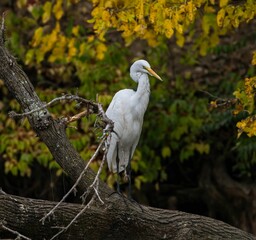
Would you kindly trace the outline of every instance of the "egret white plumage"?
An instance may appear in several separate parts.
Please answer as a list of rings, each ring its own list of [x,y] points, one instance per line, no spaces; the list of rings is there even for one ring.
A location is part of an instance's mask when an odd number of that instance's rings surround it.
[[[113,98],[106,112],[107,117],[114,122],[114,130],[107,139],[109,146],[107,155],[107,159],[109,170],[118,174],[123,171],[128,171],[129,179],[129,196],[130,198],[131,180],[131,159],[133,155],[140,138],[143,122],[143,117],[148,105],[150,93],[150,85],[148,75],[153,76],[160,80],[162,80],[151,68],[148,62],[144,60],[138,60],[133,63],[130,69],[130,76],[138,84],[137,91],[130,89],[126,89],[118,91]],[[119,179],[117,182],[117,191],[120,192],[119,183]]]

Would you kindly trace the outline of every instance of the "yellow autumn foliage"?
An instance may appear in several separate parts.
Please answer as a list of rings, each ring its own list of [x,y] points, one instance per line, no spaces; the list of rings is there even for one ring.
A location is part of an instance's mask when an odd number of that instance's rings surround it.
[[[185,1],[181,0],[136,0],[132,1],[126,0],[91,0],[92,7],[91,14],[91,19],[85,19],[88,23],[92,25],[95,35],[86,36],[85,43],[90,44],[91,54],[93,51],[97,60],[103,59],[108,47],[106,43],[106,35],[109,30],[119,31],[124,40],[127,45],[131,44],[136,38],[145,39],[151,47],[156,46],[160,40],[172,38],[175,35],[177,45],[181,47],[186,43],[189,30],[198,19],[201,23],[201,34],[198,35],[197,48],[200,54],[205,55],[209,48],[216,46],[219,42],[219,36],[224,34],[230,29],[239,27],[240,23],[244,22],[248,22],[255,17],[256,9],[256,5],[253,0],[248,0],[240,4],[233,5],[232,1],[224,0],[217,1],[213,0],[189,0]],[[67,9],[82,2],[78,0],[70,0],[66,2],[62,0],[56,0],[55,2],[49,1],[45,1],[42,5],[42,14],[41,19],[43,24],[35,30],[31,45],[35,50],[28,55],[26,62],[32,63],[34,55],[38,64],[44,59],[45,54],[50,52],[49,61],[56,61],[60,58],[60,54],[64,54],[67,61],[71,61],[78,53],[81,57],[80,48],[85,49],[84,43],[80,41],[79,31],[83,29],[83,25],[76,25],[71,28],[71,32],[73,36],[67,35],[63,28],[61,30],[61,21]],[[51,22],[57,22],[53,28]],[[61,45],[63,50],[59,49]],[[255,63],[256,59],[251,62]],[[71,39],[75,36],[75,40]],[[83,44],[81,48],[79,44]]]

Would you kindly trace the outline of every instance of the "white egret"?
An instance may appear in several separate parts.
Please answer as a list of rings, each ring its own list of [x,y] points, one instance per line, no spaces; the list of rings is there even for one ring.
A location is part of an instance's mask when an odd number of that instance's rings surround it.
[[[108,166],[110,171],[118,174],[117,190],[120,194],[119,181],[119,173],[125,170],[125,174],[127,177],[126,171],[128,171],[129,178],[129,197],[131,197],[131,159],[139,140],[142,128],[144,114],[148,105],[150,93],[150,86],[148,74],[155,77],[160,80],[162,80],[151,68],[148,62],[144,60],[138,60],[133,63],[130,69],[130,76],[138,84],[137,91],[130,89],[126,89],[118,91],[113,98],[106,112],[107,117],[114,122],[114,130],[107,139],[109,146],[107,157]]]

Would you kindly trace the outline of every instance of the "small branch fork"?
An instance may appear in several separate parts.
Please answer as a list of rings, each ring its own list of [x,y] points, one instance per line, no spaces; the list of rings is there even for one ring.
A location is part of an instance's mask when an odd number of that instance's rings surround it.
[[[80,216],[93,204],[97,197],[102,204],[104,204],[104,203],[100,197],[98,192],[99,176],[102,170],[106,157],[107,150],[106,152],[106,149],[99,169],[93,182],[88,188],[86,192],[85,191],[81,197],[83,200],[83,204],[84,204],[86,197],[90,194],[92,189],[94,190],[93,196],[92,197],[89,202],[85,205],[84,206],[80,212],[73,218],[67,226],[62,228],[58,233],[53,236],[50,240],[52,240],[54,239],[62,233],[69,229],[69,228],[78,218]],[[79,181],[84,173],[88,167],[90,162],[92,161],[93,157],[97,155],[96,152],[100,149],[101,145],[102,144],[103,144],[106,138],[106,135],[104,135],[101,142],[95,153],[88,163],[84,170],[79,177],[77,181],[70,190],[56,206],[43,218],[40,221],[44,222],[47,217],[49,217],[60,204],[60,203],[64,201],[64,200],[71,192],[74,188],[73,187],[78,184]]]
[[[79,176],[75,183],[60,201],[56,204],[54,208],[45,215],[40,221],[44,224],[45,220],[53,214],[55,210],[59,207],[61,203],[63,203],[68,196],[73,192],[81,180],[86,171],[91,163],[97,156],[104,143],[107,136],[107,134],[104,134],[100,143],[98,147],[93,155]],[[90,185],[86,192],[88,196],[88,192],[90,192],[93,187],[95,190],[95,192],[99,190],[95,188],[94,188],[96,183],[98,180],[98,176],[102,169],[102,167],[100,167],[96,176],[93,183]],[[105,160],[106,150],[103,157],[104,162],[103,160],[101,164],[102,165],[103,165]],[[100,202],[103,204],[105,203],[99,197]],[[85,194],[84,192],[83,197]],[[97,194],[98,196],[98,193]]]
[[[107,117],[100,103],[96,103],[94,102],[75,95],[66,94],[66,95],[54,99],[48,103],[37,109],[32,110],[24,113],[19,114],[12,111],[8,115],[13,118],[22,118],[53,105],[54,103],[62,101],[76,101],[83,104],[87,105],[87,110],[84,111],[76,115],[71,117],[67,117],[63,119],[65,124],[76,121],[79,119],[92,113],[97,113],[101,120],[104,124],[103,134],[100,142],[96,150],[91,158],[79,176],[74,184],[61,200],[40,220],[44,224],[45,220],[55,213],[55,211],[76,188],[89,167],[90,164],[95,160],[103,146],[105,146],[104,152],[101,164],[95,177],[92,183],[82,195],[81,197],[83,206],[82,210],[74,217],[66,227],[61,227],[61,230],[55,235],[50,239],[52,240],[68,229],[77,219],[87,209],[98,199],[101,204],[105,204],[101,198],[98,190],[99,188],[99,176],[102,171],[104,163],[106,159],[106,155],[110,144],[106,140],[110,134],[113,130],[114,125],[112,121]],[[91,193],[92,195],[90,201],[85,205],[86,199]]]
[[[57,102],[64,101],[76,101],[83,104],[87,106],[87,110],[75,115],[75,116],[63,118],[66,124],[76,121],[81,118],[90,114],[94,113],[98,113],[98,115],[105,124],[106,125],[108,125],[108,128],[104,130],[113,131],[113,121],[108,118],[105,113],[100,103],[96,103],[90,100],[85,99],[76,95],[67,94],[60,97],[58,97],[52,100],[41,107],[24,113],[17,113],[13,111],[9,112],[9,117],[14,118],[22,118],[44,109],[53,105]]]

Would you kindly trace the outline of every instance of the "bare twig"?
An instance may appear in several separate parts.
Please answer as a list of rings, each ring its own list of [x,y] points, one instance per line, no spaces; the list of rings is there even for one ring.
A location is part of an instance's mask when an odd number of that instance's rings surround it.
[[[65,201],[65,200],[75,189],[81,180],[83,176],[88,168],[90,164],[97,156],[104,143],[106,138],[106,134],[105,134],[102,139],[98,147],[91,158],[88,162],[87,164],[79,176],[74,184],[61,200],[56,204],[54,208],[53,208],[41,219],[39,220],[44,224],[45,219],[47,218],[54,213],[54,211],[58,208],[61,203]]]
[[[73,116],[69,118],[68,118],[66,122],[69,123],[76,121],[82,118],[83,117],[88,115],[89,111],[87,110],[84,111]]]
[[[59,102],[64,100],[67,101],[80,101],[84,103],[84,104],[91,105],[95,110],[98,108],[98,104],[93,102],[93,101],[88,100],[83,98],[76,95],[74,95],[66,94],[66,95],[59,97],[56,98],[52,100],[48,103],[39,108],[35,109],[32,110],[24,113],[21,113],[19,114],[13,111],[12,110],[9,114],[9,116],[13,118],[18,117],[24,117],[36,112],[40,111],[48,107],[53,105],[54,103]]]
[[[81,197],[83,200],[84,203],[86,198],[90,193],[92,188],[93,190],[94,188],[94,191],[98,198],[101,203],[104,204],[103,200],[100,197],[98,191],[99,176],[102,171],[106,158],[106,155],[108,151],[109,145],[110,144],[106,144],[106,148],[104,153],[103,158],[101,162],[101,164],[95,177],[93,182],[83,194]],[[105,140],[107,136],[108,135],[103,136],[105,137],[104,141],[105,143]]]
[[[105,111],[103,109],[102,105],[99,103],[94,102],[90,100],[85,99],[76,95],[74,95],[66,94],[66,95],[59,97],[56,98],[47,103],[41,107],[24,113],[17,113],[13,111],[9,112],[9,116],[13,118],[17,118],[17,117],[21,118],[42,110],[48,107],[53,105],[54,103],[62,101],[77,101],[86,105],[87,105],[87,110],[84,111],[72,117],[67,117],[63,119],[66,124],[73,122],[89,114],[94,113],[98,113],[98,115],[104,123],[104,128],[107,124],[108,126],[107,131],[113,131],[113,127],[114,127],[113,121],[109,119],[106,115]]]
[[[205,94],[210,96],[211,97],[216,99],[220,99],[220,98],[214,95],[207,91],[203,90],[198,90],[201,92],[205,93]]]
[[[59,235],[67,230],[68,230],[69,227],[76,221],[78,217],[82,215],[85,211],[87,209],[91,206],[95,199],[95,195],[93,195],[93,197],[91,199],[84,207],[70,222],[67,226],[62,228],[62,230],[61,230],[50,239],[51,240],[52,240],[59,236]]]
[[[15,230],[13,230],[10,228],[5,226],[3,222],[0,222],[0,228],[1,228],[7,231],[12,233],[13,234],[17,235],[17,238],[15,239],[19,239],[22,238],[27,240],[31,240],[32,239],[27,237]]]
[[[105,163],[107,151],[108,151],[109,145],[106,141],[106,140],[109,135],[109,129],[111,129],[111,126],[110,128],[108,123],[105,129],[104,129],[102,138],[100,144],[82,172],[75,183],[65,196],[56,204],[54,208],[50,211],[40,220],[43,224],[47,217],[49,217],[69,195],[76,187],[88,168],[91,162],[95,159],[103,145],[104,143],[106,147],[101,164],[95,177],[94,180],[87,190],[81,197],[83,198],[87,197],[90,193],[92,189],[94,190],[94,194],[90,200],[76,216],[70,222],[67,226],[62,228],[59,232],[52,237],[51,240],[55,239],[58,236],[62,233],[66,231],[77,219],[83,212],[91,206],[96,199],[96,196],[103,205],[104,203],[100,196],[98,191],[99,183],[99,176],[103,168],[104,163]],[[85,202],[84,200],[83,203]]]

